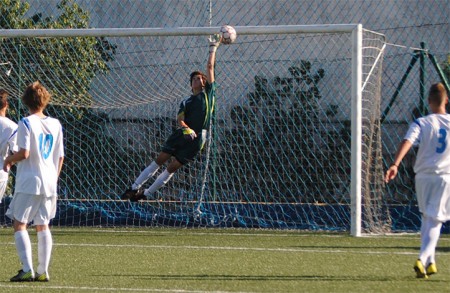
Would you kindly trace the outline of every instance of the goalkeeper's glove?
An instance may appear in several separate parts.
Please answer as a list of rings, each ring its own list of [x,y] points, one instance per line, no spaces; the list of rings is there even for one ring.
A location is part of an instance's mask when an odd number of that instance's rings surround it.
[[[209,42],[209,51],[210,53],[215,52],[220,44],[220,38],[221,40],[220,34],[215,34],[211,36],[210,36],[208,40]]]
[[[185,139],[189,141],[193,141],[197,136],[195,132],[195,131],[188,127],[184,127],[182,128],[183,134]]]

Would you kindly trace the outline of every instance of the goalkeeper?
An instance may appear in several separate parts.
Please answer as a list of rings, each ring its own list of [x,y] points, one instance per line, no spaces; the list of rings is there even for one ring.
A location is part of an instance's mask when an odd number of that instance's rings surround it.
[[[385,181],[388,182],[396,177],[399,165],[404,157],[413,145],[418,145],[417,157],[414,165],[415,179],[415,187],[419,209],[422,215],[421,232],[421,246],[419,256],[414,265],[417,278],[426,278],[430,275],[437,273],[435,251],[440,235],[441,228],[443,223],[450,220],[450,115],[446,113],[446,106],[448,102],[448,95],[442,82],[430,86],[428,101],[429,107],[432,113],[424,117],[419,118],[411,124],[408,131],[398,149],[393,163],[386,172]]]
[[[192,92],[191,96],[181,102],[177,117],[177,122],[179,126],[167,139],[162,147],[162,150],[153,162],[143,170],[132,185],[120,198],[124,200],[137,201],[143,199],[151,195],[168,182],[176,171],[183,166],[191,162],[203,147],[205,143],[212,113],[214,109],[216,85],[214,75],[215,54],[220,42],[220,35],[214,35],[209,40],[209,55],[206,68],[206,75],[199,71],[195,71],[190,74],[190,83]],[[160,174],[149,188],[144,190],[142,187],[145,182],[157,172],[159,168],[172,158],[173,158],[164,171]]]

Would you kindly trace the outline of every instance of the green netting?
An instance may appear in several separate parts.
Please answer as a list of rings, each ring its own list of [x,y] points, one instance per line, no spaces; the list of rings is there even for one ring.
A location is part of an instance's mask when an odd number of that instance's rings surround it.
[[[220,225],[226,226],[346,229],[349,222],[350,188],[350,136],[352,72],[352,33],[342,33],[241,35],[234,45],[219,47],[216,64],[217,101],[211,142],[207,150],[191,165],[184,168],[147,203],[133,204],[118,201],[118,197],[160,150],[160,146],[176,126],[175,119],[179,103],[189,94],[189,72],[205,68],[208,51],[206,36],[110,37],[101,39],[80,37],[46,38],[9,38],[4,40],[5,48],[21,48],[9,51],[12,60],[19,60],[9,78],[19,75],[29,81],[39,79],[53,90],[54,101],[48,112],[62,121],[65,130],[67,159],[61,179],[60,198],[81,215],[73,215],[61,208],[59,221],[83,223],[82,217],[100,209],[109,214],[117,205],[119,215],[104,215],[113,225],[131,221],[129,214],[139,211],[138,221],[171,225],[173,220],[181,225]],[[384,36],[365,30],[363,42],[364,93],[366,118],[373,114],[379,117],[381,59]],[[371,138],[379,138],[379,126],[368,120],[365,132]],[[367,143],[380,153],[381,143]],[[99,53],[113,47],[106,59]],[[34,63],[35,69],[20,65]],[[103,216],[96,215],[96,221],[104,221]],[[87,79],[76,80],[78,74]],[[7,89],[14,92],[13,83]]]
[[[17,100],[27,83],[38,78],[53,92],[55,100],[48,112],[63,122],[66,132],[67,161],[61,180],[61,206],[57,223],[75,225],[97,224],[120,225],[215,225],[249,227],[279,227],[347,230],[349,226],[350,168],[350,95],[351,81],[350,39],[348,35],[301,35],[239,36],[236,45],[219,47],[217,66],[218,95],[216,119],[208,169],[206,173],[206,153],[190,167],[182,169],[157,196],[165,200],[136,205],[116,201],[117,197],[151,160],[175,125],[174,120],[179,101],[189,94],[188,74],[195,69],[204,69],[207,51],[205,36],[165,38],[143,37],[125,38],[1,39],[0,63],[9,62],[13,65],[11,76],[0,75],[1,86],[9,90],[16,102],[11,115],[15,121],[25,114]],[[395,94],[412,58],[420,52],[432,53],[442,67],[446,67],[449,40],[448,5],[447,0],[415,1],[221,1],[190,0],[186,1],[28,1],[2,1],[0,21],[1,28],[166,27],[201,27],[228,23],[236,26],[339,23],[363,23],[365,27],[386,34],[388,43],[382,60],[375,62],[383,43],[378,34],[365,33],[364,98],[373,94],[379,100],[367,98],[364,103],[363,142],[363,227],[368,231],[408,230],[417,229],[420,218],[416,208],[413,186],[412,159],[405,160],[396,182],[384,187],[376,177],[383,172],[383,162],[390,163],[395,149],[414,113],[419,113],[424,99],[422,89],[440,78],[425,54],[422,68],[416,62],[383,121],[379,120]],[[204,201],[198,201],[202,189],[204,174],[208,174]],[[0,66],[2,73],[10,68],[9,63]],[[414,50],[425,42],[423,50]],[[426,78],[419,78],[421,69]]]

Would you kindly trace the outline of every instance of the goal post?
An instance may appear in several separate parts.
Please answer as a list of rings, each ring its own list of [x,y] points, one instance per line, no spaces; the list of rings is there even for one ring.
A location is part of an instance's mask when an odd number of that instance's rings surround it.
[[[65,142],[69,157],[61,177],[59,217],[55,220],[62,225],[125,225],[210,226],[337,230],[349,230],[352,235],[359,236],[364,232],[380,232],[388,228],[389,215],[383,202],[380,113],[382,59],[385,41],[382,34],[363,29],[362,24],[328,24],[318,25],[235,26],[238,37],[234,45],[220,45],[216,56],[217,106],[208,156],[201,154],[196,161],[184,168],[150,200],[135,204],[121,201],[117,197],[160,150],[160,146],[175,126],[174,119],[180,101],[189,94],[189,72],[206,67],[207,36],[218,32],[220,27],[67,29],[16,29],[0,30],[0,62],[12,62],[13,68],[11,76],[0,76],[0,82],[17,99],[28,82],[39,78],[52,92],[54,97],[49,112],[62,121],[67,130]],[[17,102],[17,118],[24,112]]]

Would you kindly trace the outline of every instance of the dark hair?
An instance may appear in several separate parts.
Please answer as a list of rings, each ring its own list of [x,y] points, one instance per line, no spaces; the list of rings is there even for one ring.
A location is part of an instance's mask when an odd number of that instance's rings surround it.
[[[201,79],[207,80],[207,78],[206,76],[203,72],[199,71],[193,71],[190,75],[190,85],[192,85],[192,81],[195,76],[199,75],[203,78]]]
[[[39,110],[43,109],[47,106],[50,101],[51,95],[43,85],[38,81],[37,81],[27,86],[22,97],[22,102],[31,110]]]
[[[429,92],[428,98],[429,102],[434,104],[439,105],[443,103],[447,97],[447,93],[445,87],[442,83],[438,83],[431,85]]]
[[[0,89],[0,109],[1,109],[5,108],[8,104],[8,100],[7,102],[8,96],[8,92],[6,90],[2,89]]]

